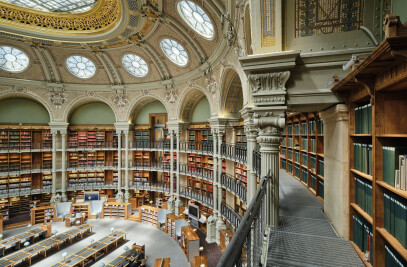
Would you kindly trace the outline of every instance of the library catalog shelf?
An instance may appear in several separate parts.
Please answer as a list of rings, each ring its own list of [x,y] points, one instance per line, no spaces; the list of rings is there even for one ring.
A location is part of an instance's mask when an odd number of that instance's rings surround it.
[[[377,184],[386,189],[406,199],[407,199],[407,191],[401,190],[391,186],[392,185],[388,185],[386,182],[380,181],[376,181]]]
[[[372,176],[359,171],[355,169],[351,169],[350,171],[355,174],[370,181],[373,181],[373,177]]]
[[[373,220],[371,216],[362,209],[356,204],[354,203],[352,203],[350,204],[353,209],[365,219],[372,225],[373,225]]]
[[[386,229],[378,227],[376,227],[376,230],[386,241],[388,243],[406,260],[407,260],[407,249],[402,246],[397,239],[393,237],[390,233],[388,233]]]

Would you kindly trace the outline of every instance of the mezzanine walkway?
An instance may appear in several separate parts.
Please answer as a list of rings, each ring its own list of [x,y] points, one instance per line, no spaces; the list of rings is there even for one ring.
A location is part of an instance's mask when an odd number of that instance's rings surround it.
[[[337,236],[330,223],[327,219],[322,211],[323,206],[319,200],[300,182],[285,172],[280,170],[280,226],[272,228],[270,235],[268,253],[267,266],[299,266],[303,267],[314,266],[350,266],[355,267],[364,265],[349,242]]]

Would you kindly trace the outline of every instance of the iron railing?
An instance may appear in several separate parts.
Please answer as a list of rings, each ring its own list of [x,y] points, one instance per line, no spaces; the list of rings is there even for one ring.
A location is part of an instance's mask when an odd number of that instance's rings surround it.
[[[223,143],[220,148],[220,152],[221,156],[222,156],[229,159],[234,160],[245,162],[246,162],[247,154],[247,148],[245,147],[237,146],[233,144],[231,144]]]
[[[226,205],[222,204],[221,207],[221,215],[227,219],[232,225],[235,229],[238,228],[239,224],[241,223],[242,217],[237,213],[230,207]]]
[[[213,205],[213,195],[210,193],[204,193],[196,192],[190,188],[184,186],[180,186],[180,195],[183,197],[187,198],[192,199],[208,206],[212,207]]]
[[[263,238],[266,230],[265,221],[265,202],[266,184],[272,180],[270,174],[265,177],[263,177],[249,206],[245,214],[241,220],[231,241],[228,245],[225,251],[217,265],[217,267],[232,267],[236,266],[239,267],[244,265],[248,267],[261,265],[262,246]],[[225,208],[226,212],[227,207],[222,206],[222,216]],[[244,257],[247,262],[243,262]],[[245,257],[242,253],[246,253]]]
[[[236,180],[232,175],[224,173],[222,173],[221,176],[221,185],[223,186],[231,192],[235,194],[246,204],[247,204],[247,188],[243,186],[240,180]]]
[[[211,181],[213,181],[213,171],[214,170],[201,167],[190,166],[186,163],[180,163],[180,174],[181,174],[198,177],[198,178],[202,178]]]
[[[205,143],[207,142],[202,143],[190,142],[180,142],[180,151],[184,152],[201,153],[213,154],[213,142]]]
[[[253,150],[253,158],[252,167],[255,172],[256,172],[257,176],[261,176],[261,153],[257,150]]]

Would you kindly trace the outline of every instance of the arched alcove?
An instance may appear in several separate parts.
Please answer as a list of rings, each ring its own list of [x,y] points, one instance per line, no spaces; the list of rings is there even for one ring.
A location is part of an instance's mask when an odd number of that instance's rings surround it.
[[[150,101],[143,101],[143,103],[137,104],[138,108],[136,110],[133,114],[132,120],[133,124],[137,125],[144,124],[149,124],[150,122],[150,114],[166,114],[167,112],[166,108],[165,107],[160,101],[152,99],[148,100]]]
[[[243,97],[242,84],[240,79],[238,75],[234,70],[230,69],[224,77],[222,84],[222,107],[221,109],[225,117],[237,118],[241,118],[240,111],[243,107]]]
[[[179,117],[182,121],[189,122],[206,122],[210,119],[211,115],[211,110],[209,102],[207,98],[203,92],[198,89],[192,89],[185,95],[182,101]]]
[[[100,102],[92,102],[81,105],[72,111],[69,117],[69,123],[72,125],[97,124],[113,124],[116,122],[115,115],[112,109],[107,104]]]
[[[47,124],[50,122],[50,116],[48,112],[44,106],[37,102],[33,100],[26,98],[8,98],[0,101],[0,123],[14,123]]]

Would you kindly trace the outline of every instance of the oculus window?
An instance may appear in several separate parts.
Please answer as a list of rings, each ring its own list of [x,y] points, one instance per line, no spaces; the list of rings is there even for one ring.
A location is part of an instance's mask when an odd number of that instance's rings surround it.
[[[24,70],[28,67],[29,63],[29,59],[27,55],[25,53],[18,49],[13,47],[5,46],[0,46],[0,68],[7,71],[12,72],[20,72]]]
[[[34,9],[44,11],[59,12],[63,12],[78,13],[87,11],[91,9],[95,4],[97,0],[2,0],[2,1],[17,5]]]
[[[160,43],[161,48],[165,55],[174,63],[179,66],[183,66],[187,65],[188,61],[188,55],[183,46],[178,43],[177,41],[170,39],[163,39]]]
[[[186,23],[199,34],[208,39],[213,38],[214,34],[214,27],[209,17],[200,6],[191,1],[180,1],[178,4],[178,11]]]
[[[90,78],[95,74],[96,70],[95,64],[89,59],[85,57],[81,56],[72,56],[66,59],[66,66],[69,71],[75,76],[79,78],[84,78],[82,79]]]
[[[143,77],[147,75],[148,71],[148,66],[145,60],[138,56],[134,54],[125,54],[122,59],[122,63],[125,69],[132,75],[138,77]]]

